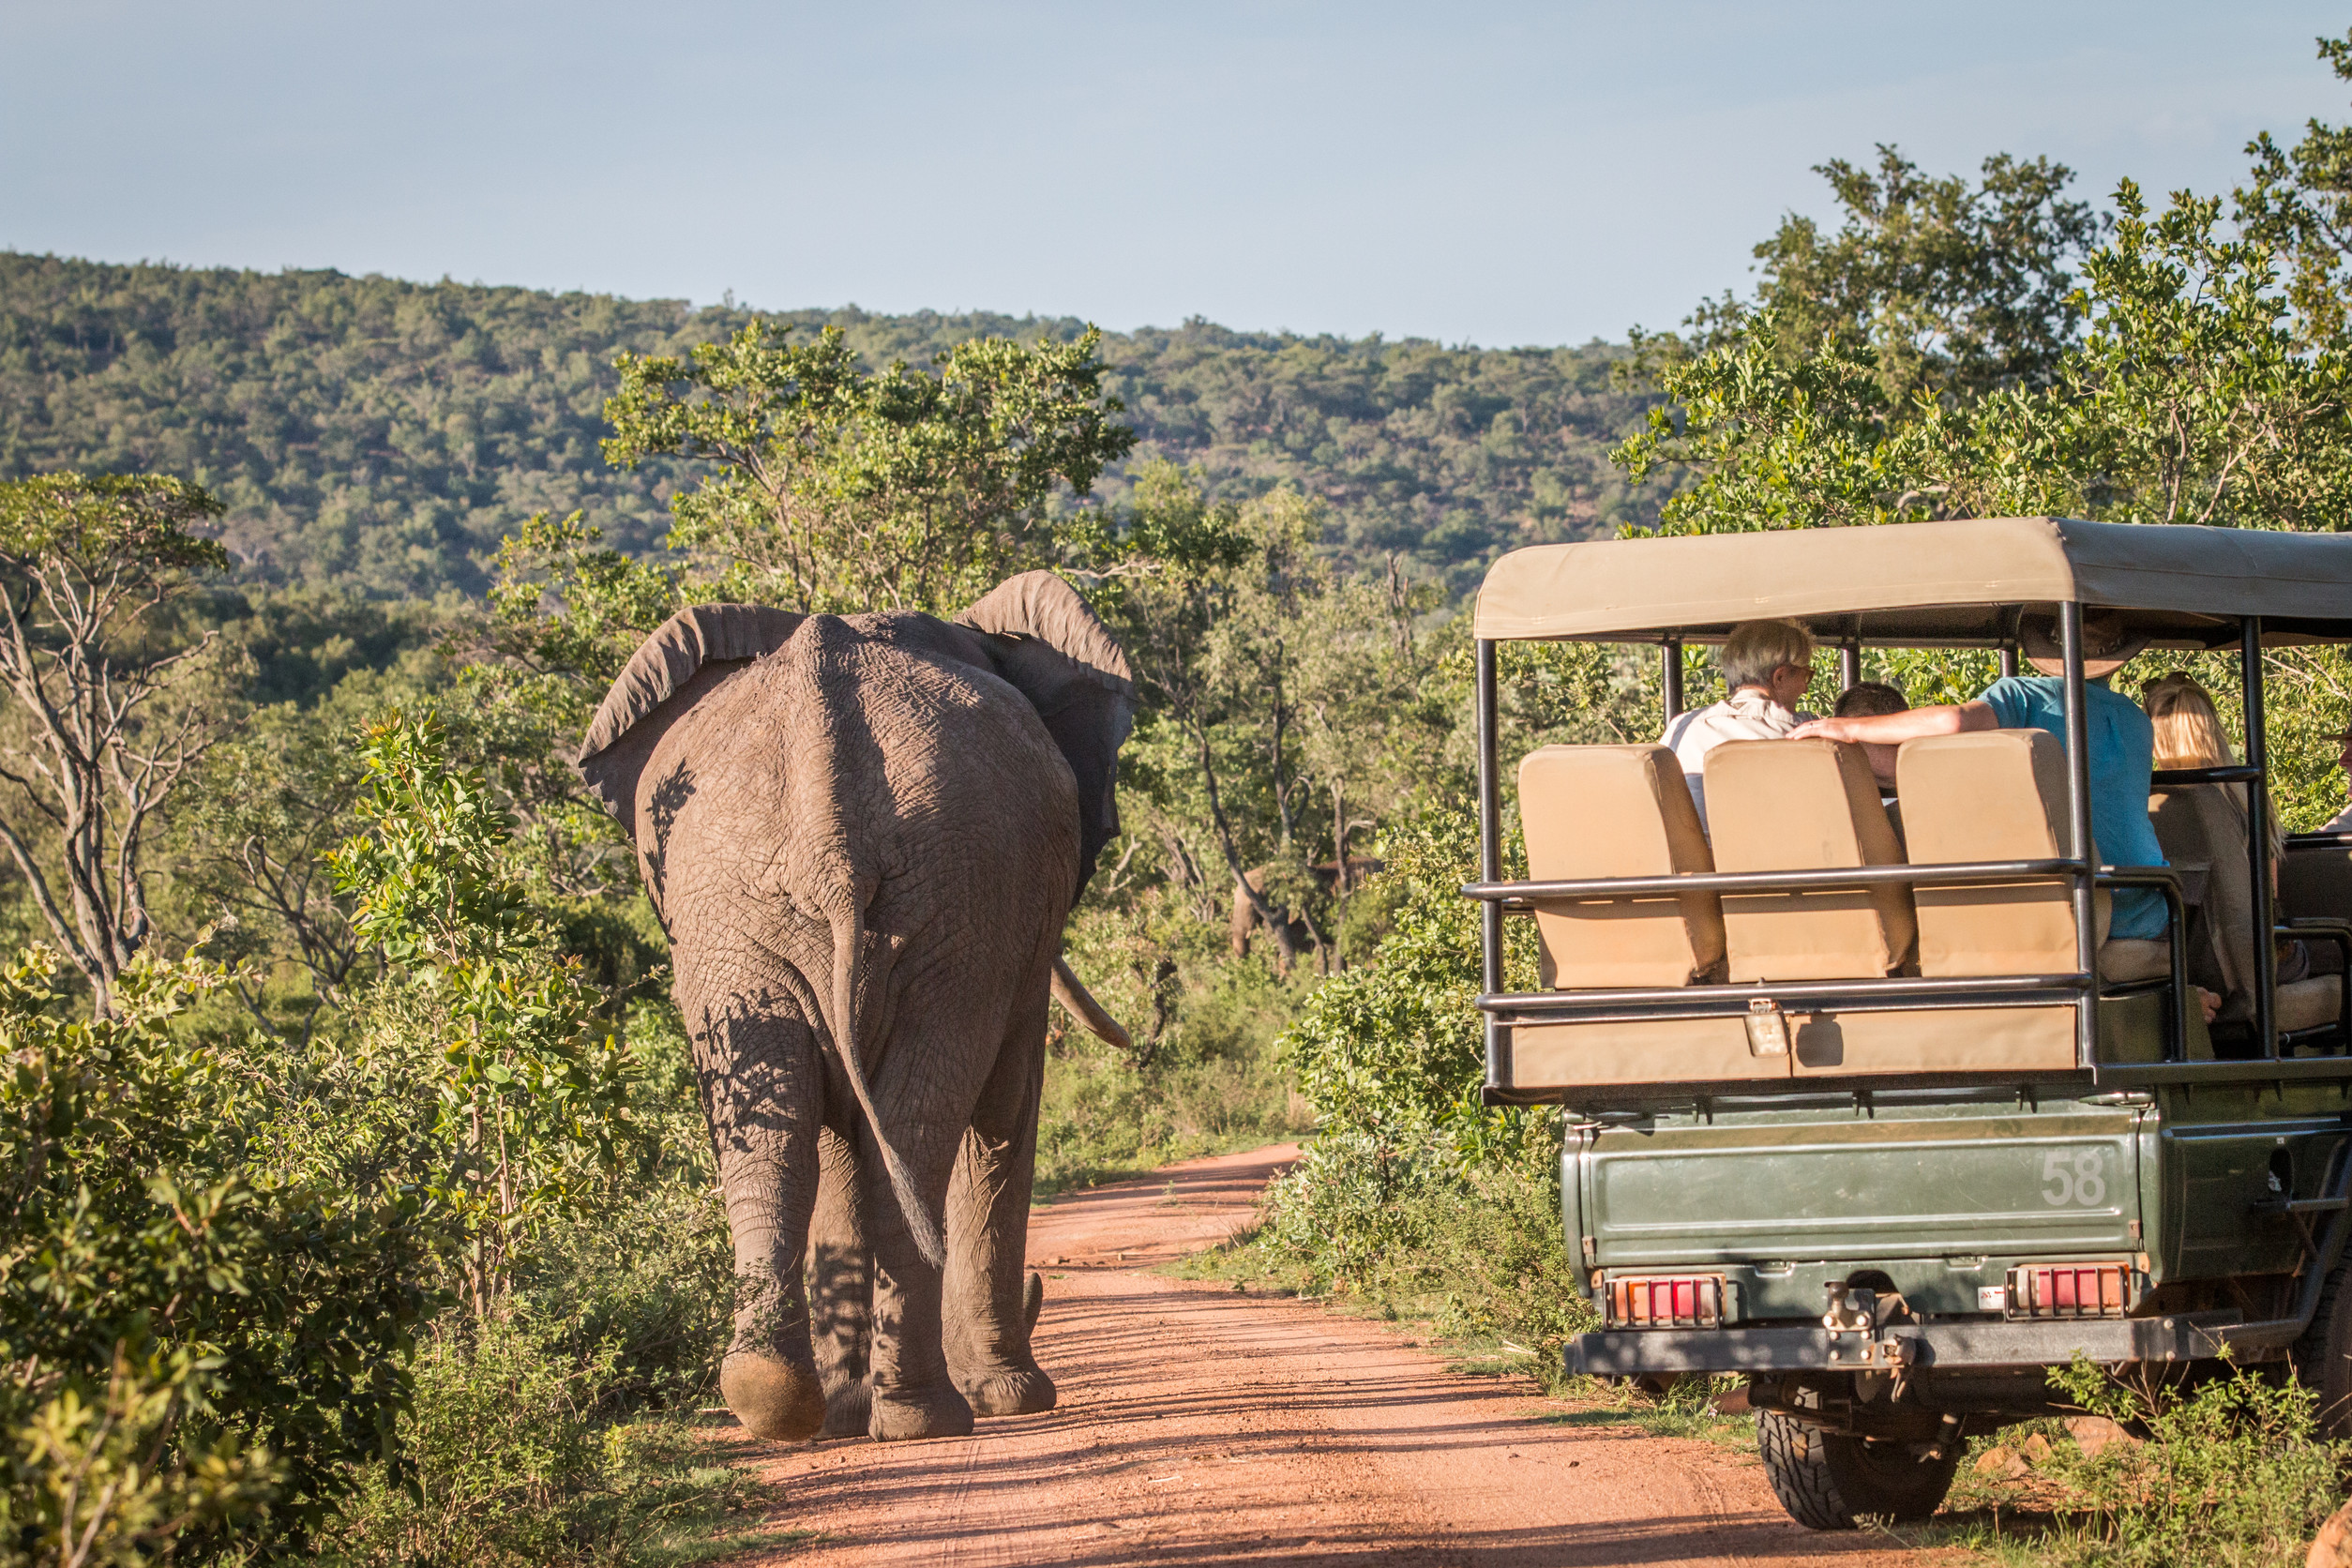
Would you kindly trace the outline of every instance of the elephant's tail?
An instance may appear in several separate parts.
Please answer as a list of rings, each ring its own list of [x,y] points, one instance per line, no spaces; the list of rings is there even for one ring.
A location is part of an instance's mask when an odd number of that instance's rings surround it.
[[[833,997],[833,1033],[844,1071],[879,1150],[900,1209],[920,1255],[934,1267],[945,1266],[944,1239],[876,1109],[860,1058],[855,1036],[859,918],[853,901],[848,909],[837,909],[830,917],[834,945]]]

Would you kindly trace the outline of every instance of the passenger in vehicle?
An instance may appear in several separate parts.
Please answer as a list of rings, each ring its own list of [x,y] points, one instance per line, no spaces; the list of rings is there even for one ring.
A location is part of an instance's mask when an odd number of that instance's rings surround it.
[[[1901,689],[1884,683],[1862,682],[1847,689],[1838,699],[1832,716],[1841,718],[1892,715],[1908,711],[1911,705]],[[1864,747],[1873,775],[1884,794],[1892,794],[1895,789],[1897,746],[1867,743]]]
[[[2348,776],[2352,776],[2352,726],[2348,726],[2333,737],[2339,744],[2338,764]],[[2326,833],[2352,833],[2352,802],[2348,802],[2344,808],[2315,831]]]
[[[2175,671],[2142,685],[2142,701],[2152,723],[2154,766],[2159,769],[2187,769],[2235,766],[2237,761],[2210,693],[2186,672]],[[2343,966],[2341,949],[2329,942],[2312,945],[2293,937],[2277,940],[2275,980],[2284,986],[2318,973],[2339,972]],[[2232,844],[2216,846],[2223,852],[2244,856],[2250,828],[2239,786],[2214,787],[2238,832]],[[2274,802],[2268,820],[2269,874],[2275,897],[2285,837]]]
[[[1707,821],[1703,776],[1704,758],[1714,746],[1726,741],[1783,738],[1810,716],[1795,710],[1813,680],[1814,638],[1800,623],[1784,620],[1760,620],[1735,625],[1720,655],[1728,695],[1724,701],[1678,716],[1666,725],[1659,742],[1677,755],[1704,832]]]
[[[2115,612],[2096,611],[2084,614],[2083,637],[2088,776],[2094,849],[2102,865],[2160,867],[2165,864],[2147,808],[2154,750],[2151,722],[2140,706],[2108,687],[2107,680],[2147,644],[2132,636]],[[1892,715],[1812,720],[1796,726],[1789,734],[1896,746],[1914,738],[2002,728],[2040,728],[2065,744],[2063,665],[2055,623],[2042,616],[2021,626],[2023,652],[2040,673],[2001,678],[1968,703],[1916,708]],[[2152,940],[2162,937],[2169,921],[2162,894],[2149,888],[2116,888],[2109,938]]]
[[[2150,718],[2155,769],[2192,769],[2234,766],[2237,761],[2210,693],[2186,672],[2175,671],[2142,685],[2142,702]],[[2269,815],[2269,852],[2275,887],[2278,863],[2284,852],[2284,834],[2274,802]],[[2245,798],[2234,785],[2223,792],[2239,823],[2241,840],[2246,828]]]

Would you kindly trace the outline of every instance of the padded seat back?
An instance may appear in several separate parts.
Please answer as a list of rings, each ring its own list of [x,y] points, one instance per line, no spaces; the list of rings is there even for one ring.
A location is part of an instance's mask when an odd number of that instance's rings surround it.
[[[2352,845],[2326,844],[2289,845],[2283,858],[2278,893],[2278,910],[2282,917],[2352,918]]]
[[[1519,768],[1519,803],[1531,880],[1560,880],[1709,872],[1715,867],[1679,762],[1671,751],[1658,746],[1547,746],[1527,755]],[[1651,897],[1538,901],[1536,908],[1543,985],[1566,988],[1680,986],[1720,978],[1726,946],[1721,905],[1712,892]]]
[[[2150,795],[2150,812],[2168,862],[2209,866],[2202,925],[2211,940],[2209,953],[2191,953],[2191,975],[2220,989],[2223,1001],[2217,1022],[2237,1023],[2252,1020],[2256,957],[2253,882],[2242,793],[2234,786],[2205,784],[2164,787]],[[2329,973],[2275,987],[2272,1022],[2282,1033],[2339,1022],[2343,977]],[[2287,877],[2282,875],[2282,905]]]
[[[1909,863],[1917,865],[2059,858],[2065,854],[2066,773],[2062,747],[2055,737],[2036,729],[2013,729],[1922,738],[1904,743],[1897,757],[1897,784],[1906,821]],[[2075,933],[2070,885],[2060,878],[1983,886],[1916,887],[1914,894],[1919,931],[1921,974],[1930,977],[2072,972],[2076,969]]]
[[[1902,864],[1903,857],[1862,746],[1821,739],[1731,741],[1710,749],[1704,762],[1715,866],[1726,872],[1824,869]],[[1909,965],[1915,955],[1917,933],[1909,887],[1885,884],[1868,889],[1726,895],[1723,898],[1729,977],[1734,983],[1881,977]]]
[[[2162,786],[2149,796],[2149,812],[2168,863],[2208,867],[2201,924],[2211,939],[2210,951],[2190,956],[2193,975],[2222,992],[2225,1014],[2239,1018],[2252,1016],[2248,998],[2255,970],[2252,882],[2244,819],[2227,797],[2228,785]]]

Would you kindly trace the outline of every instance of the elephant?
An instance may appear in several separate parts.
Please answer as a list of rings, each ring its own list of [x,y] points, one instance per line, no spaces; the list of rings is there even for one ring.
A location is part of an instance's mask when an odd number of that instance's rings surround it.
[[[671,942],[674,997],[687,1031],[735,1253],[737,1309],[720,1376],[722,1396],[750,1434],[765,1440],[863,1432],[882,1440],[967,1434],[975,1417],[1050,1410],[1056,1390],[1029,1348],[1041,1286],[1024,1264],[1049,992],[1097,1028],[1109,1022],[1059,957],[1065,918],[1117,826],[1116,765],[1136,708],[1132,675],[1117,641],[1069,585],[1048,572],[1012,577],[949,621],[910,611],[840,616],[721,603],[684,611],[648,637],[608,691],[576,763],[585,783],[628,830],[644,886]]]

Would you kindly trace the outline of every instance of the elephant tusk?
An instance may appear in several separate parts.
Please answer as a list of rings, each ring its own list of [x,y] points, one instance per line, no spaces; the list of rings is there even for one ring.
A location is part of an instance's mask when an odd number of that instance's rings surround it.
[[[1088,991],[1063,957],[1057,955],[1053,963],[1051,985],[1052,995],[1069,1013],[1100,1037],[1123,1052],[1132,1052],[1132,1038]]]

